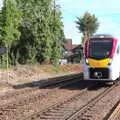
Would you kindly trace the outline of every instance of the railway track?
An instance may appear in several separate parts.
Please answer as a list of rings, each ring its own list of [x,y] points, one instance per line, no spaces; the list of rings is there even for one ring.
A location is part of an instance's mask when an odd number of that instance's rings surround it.
[[[120,101],[120,96],[119,89],[120,91],[120,86],[117,86],[115,85],[111,87],[105,91],[104,92],[93,99],[84,106],[74,113],[68,118],[64,120],[120,120],[118,119],[120,114],[120,109],[116,112],[115,107],[116,109],[116,107]],[[115,114],[113,111],[115,110]],[[120,106],[118,107],[120,108]]]
[[[0,97],[0,101],[3,101],[1,105],[0,106],[1,107],[7,106],[8,105],[12,107],[14,102],[16,103],[16,105],[23,104],[29,100],[29,103],[31,100],[31,102],[35,99],[42,99],[46,97],[50,94],[56,92],[54,91],[64,86],[75,83],[76,82],[80,81],[80,79],[78,79],[82,76],[80,75],[76,76],[73,76],[73,79],[72,77],[68,79],[66,79],[50,82],[52,83],[46,83],[41,86],[38,88],[29,89],[23,90],[20,92],[20,91],[17,93],[12,93],[7,95],[9,96],[2,96]],[[17,103],[15,102],[16,100],[16,96],[17,97],[20,99],[21,99],[19,104],[19,100]],[[41,89],[45,89],[43,93],[43,90],[41,93]],[[8,100],[9,98],[10,100],[10,101]]]
[[[104,97],[108,94],[110,94],[108,93],[116,87],[115,85],[113,86],[109,88],[108,88],[104,91],[94,98],[84,106],[81,108],[68,118],[66,119],[69,120],[92,120],[92,116],[90,113],[89,115],[90,111],[94,110],[91,108],[97,104],[95,103],[97,103]]]
[[[67,76],[63,77],[58,77],[57,79],[53,78],[53,82],[51,78],[50,82],[49,80],[43,84],[41,84],[37,83],[39,84],[38,87],[33,88],[23,89],[13,92],[8,93],[10,92],[6,93],[8,94],[2,95],[0,97],[0,101],[4,101],[2,102],[2,106],[5,104],[10,104],[9,99],[13,99],[12,102],[16,101],[16,97],[18,97],[24,101],[24,97],[25,99],[29,96],[30,98],[30,96],[33,97],[37,94],[42,94],[39,96],[46,96],[43,94],[47,94],[46,95],[50,92],[52,92],[56,89],[60,89],[59,88],[68,84],[70,84],[74,83],[78,81],[80,81],[81,77],[82,79],[82,74],[76,74],[72,76],[71,74],[69,78],[69,75],[67,79]],[[41,93],[40,89],[46,89],[46,92],[45,93]],[[0,105],[1,107],[1,103]],[[48,89],[50,90],[47,90]]]
[[[103,96],[103,94],[106,94],[114,88],[116,86],[112,86],[112,87],[109,88],[109,87],[98,90],[100,91],[97,93],[91,91],[89,92],[89,96],[92,96],[88,98],[87,99],[88,95],[88,91],[86,88],[84,91],[80,92],[74,96],[71,97],[71,98],[61,102],[61,103],[54,104],[53,106],[49,106],[48,108],[44,110],[40,110],[40,111],[29,116],[22,118],[18,119],[21,120],[51,120],[49,119],[54,120],[72,120],[77,114],[79,110],[82,111],[88,108],[89,105],[89,108],[91,104],[99,99],[100,99],[101,96]],[[99,83],[98,85],[97,83],[88,87],[91,89],[97,85],[99,86]]]
[[[107,116],[106,119],[109,120],[119,120],[120,118],[120,101],[118,101],[110,112]]]
[[[67,85],[72,84],[79,81],[82,83],[82,81],[80,81],[80,79],[81,75],[77,75],[79,76],[75,75],[77,76],[71,77],[68,79],[67,78],[65,79],[56,81],[49,84],[48,83],[43,85],[44,86],[40,86],[42,87],[40,88],[33,89],[33,92],[31,88],[29,92],[28,89],[24,91],[23,89],[22,94],[23,95],[25,96],[21,96],[20,92],[20,90],[18,94],[17,92],[12,100],[12,96],[13,97],[12,95],[9,101],[8,98],[4,97],[3,96],[1,100],[0,103],[1,101],[0,110],[0,114],[1,112],[0,119],[2,114],[3,115],[6,111],[8,113],[13,111],[13,115],[14,113],[14,111],[23,106],[27,104],[34,103],[34,102],[39,100],[39,101],[45,98],[50,97],[50,95],[55,93],[56,91],[62,87],[66,86]],[[43,89],[45,90],[41,92],[42,89]],[[11,94],[13,94],[12,92]],[[25,92],[26,91],[28,92]],[[10,95],[9,96],[10,98]],[[2,104],[3,103],[5,104]]]

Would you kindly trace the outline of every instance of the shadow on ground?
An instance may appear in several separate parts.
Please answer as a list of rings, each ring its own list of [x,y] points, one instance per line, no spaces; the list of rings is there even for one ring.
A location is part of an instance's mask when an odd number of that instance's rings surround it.
[[[84,89],[91,90],[97,90],[104,87],[110,87],[111,85],[112,84],[108,84],[104,82],[89,81],[84,81],[82,75],[78,80],[77,78],[77,82],[66,85],[62,87],[59,88],[61,89],[76,90],[80,90]],[[13,88],[16,89],[22,89],[30,87],[34,88],[35,87],[39,87],[41,90],[41,88],[43,89],[47,89],[41,86],[46,86],[48,84],[52,84],[53,80],[57,78],[48,78],[50,79],[46,79],[32,82],[18,85],[14,85]],[[54,87],[49,87],[49,89],[53,89],[57,86],[52,86]],[[56,77],[59,79],[62,77]],[[93,85],[95,86],[92,85],[95,84],[97,85]],[[91,87],[89,86],[94,86]]]
[[[76,73],[76,74],[66,75],[64,76],[60,76],[53,78],[49,78],[41,80],[29,82],[29,83],[20,84],[16,85],[12,85],[14,89],[21,89],[29,87],[39,87],[50,86],[51,84],[59,82],[65,79],[67,79],[65,80],[72,78],[70,77],[74,77],[72,76],[74,75],[75,78],[76,76],[76,75],[80,77],[81,78],[82,77],[82,73]]]
[[[103,82],[89,81],[87,81],[81,80],[73,84],[66,86],[65,86],[59,89],[64,89],[75,90],[79,90],[86,89],[90,91],[95,90],[97,90],[103,88],[112,86],[113,85]]]

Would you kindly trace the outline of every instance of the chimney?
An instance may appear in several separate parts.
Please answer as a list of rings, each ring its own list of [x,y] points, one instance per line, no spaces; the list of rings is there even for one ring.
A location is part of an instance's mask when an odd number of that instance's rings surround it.
[[[72,49],[72,39],[66,39],[66,46],[65,46],[68,51]]]

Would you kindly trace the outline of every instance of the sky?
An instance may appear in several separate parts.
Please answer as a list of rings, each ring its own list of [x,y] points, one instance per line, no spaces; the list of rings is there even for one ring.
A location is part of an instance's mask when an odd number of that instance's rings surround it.
[[[60,5],[61,7],[62,14],[64,26],[64,30],[66,38],[71,38],[73,40],[73,44],[80,44],[81,40],[81,33],[79,33],[79,31],[76,27],[75,21],[77,20],[76,17],[81,17],[83,16],[85,12],[90,12],[91,14],[95,14],[95,15],[98,19],[98,23],[99,21],[100,25],[96,33],[102,33],[111,34],[117,37],[118,38],[120,38],[120,1],[118,0],[56,0],[56,3]]]
[[[81,42],[81,33],[79,33],[79,31],[76,27],[75,21],[78,19],[76,19],[77,17],[81,17],[83,16],[85,12],[90,12],[91,14],[95,14],[96,18],[97,17],[100,24],[99,29],[98,27],[97,33],[104,33],[111,34],[119,38],[120,38],[120,1],[118,0],[55,0],[57,1],[55,2],[61,6],[62,15],[63,19],[62,20],[64,24],[64,30],[66,38],[71,38],[73,40],[73,44],[80,44]],[[0,8],[2,5],[2,1],[4,0],[0,0]]]
[[[4,0],[0,0],[0,9],[2,6],[2,1]]]

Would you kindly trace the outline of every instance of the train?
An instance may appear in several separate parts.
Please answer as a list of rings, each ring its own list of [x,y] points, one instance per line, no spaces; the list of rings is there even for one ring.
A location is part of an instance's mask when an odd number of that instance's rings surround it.
[[[107,34],[97,34],[91,37],[87,40],[85,40],[84,47],[83,67],[83,72],[84,80],[105,81],[113,81],[111,82],[116,83],[116,81],[119,81],[120,75],[120,40],[117,38],[111,35]]]

